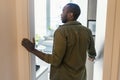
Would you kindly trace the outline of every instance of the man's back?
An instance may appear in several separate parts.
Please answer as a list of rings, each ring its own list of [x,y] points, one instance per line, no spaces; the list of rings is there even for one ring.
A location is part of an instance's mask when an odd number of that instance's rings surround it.
[[[66,23],[58,28],[55,33],[55,39],[56,39],[56,35],[58,37],[60,36],[56,34],[59,33],[61,34],[63,38],[59,39],[55,40],[55,46],[56,45],[62,45],[58,42],[65,41],[66,44],[61,46],[65,46],[65,51],[64,56],[61,52],[61,55],[63,55],[63,57],[59,66],[58,67],[52,66],[51,67],[51,79],[54,75],[54,78],[50,80],[86,80],[86,70],[85,66],[86,58],[86,52],[89,48],[89,46],[91,42],[91,34],[90,30],[89,30],[85,27],[82,26],[79,22],[75,21],[71,21],[71,22]],[[93,46],[93,51],[96,51],[94,49],[94,48]],[[54,48],[53,50],[53,55],[54,53]],[[94,52],[92,52],[94,53],[96,52]]]

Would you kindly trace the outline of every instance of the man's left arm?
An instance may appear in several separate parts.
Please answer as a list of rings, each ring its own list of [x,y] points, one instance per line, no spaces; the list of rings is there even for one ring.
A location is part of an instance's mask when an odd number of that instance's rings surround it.
[[[91,31],[90,32],[90,36],[91,34],[90,38],[90,42],[88,50],[88,58],[90,61],[94,61],[96,56],[96,53],[94,41]]]

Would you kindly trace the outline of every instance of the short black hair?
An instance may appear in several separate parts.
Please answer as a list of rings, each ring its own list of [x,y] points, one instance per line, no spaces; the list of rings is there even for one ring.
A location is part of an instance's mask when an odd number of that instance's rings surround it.
[[[74,21],[75,19],[76,21],[79,16],[81,12],[80,8],[77,4],[73,3],[69,3],[66,5],[69,5],[68,9],[69,7],[69,12],[72,12],[74,17]]]

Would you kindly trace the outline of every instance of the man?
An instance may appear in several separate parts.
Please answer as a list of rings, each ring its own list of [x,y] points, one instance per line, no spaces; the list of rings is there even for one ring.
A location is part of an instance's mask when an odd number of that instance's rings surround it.
[[[52,54],[46,54],[42,52],[35,49],[34,47],[34,43],[33,43],[27,39],[23,39],[22,44],[26,49],[34,54],[44,61],[50,64],[51,64],[50,76],[50,80],[86,80],[86,70],[85,66],[86,60],[86,52],[88,52],[89,60],[94,61],[96,54],[96,52],[94,46],[94,42],[93,40],[91,31],[87,28],[82,25],[82,24],[77,21],[76,21],[78,17],[80,14],[80,9],[78,5],[73,3],[68,3],[63,9],[63,11],[61,15],[62,22],[64,23],[63,25],[59,26],[59,28],[55,31],[54,35],[54,39],[53,48]]]

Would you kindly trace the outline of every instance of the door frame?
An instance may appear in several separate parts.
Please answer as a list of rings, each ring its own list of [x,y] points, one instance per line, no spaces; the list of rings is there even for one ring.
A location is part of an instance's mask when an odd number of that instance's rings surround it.
[[[120,22],[119,24],[120,18],[119,14],[120,12],[119,8],[120,6],[120,1],[118,0],[108,0],[107,13],[106,29],[105,45],[104,52],[104,62],[103,67],[104,65],[103,74],[103,80],[120,80],[119,76],[120,74],[120,35],[119,37],[120,31],[119,32],[120,28]]]
[[[120,34],[119,29],[120,31],[120,25],[119,20],[120,22],[120,18],[118,14],[119,13],[120,13],[119,9],[120,5],[120,1],[118,0],[108,0],[107,14],[106,29],[105,45],[104,52],[104,59],[103,80],[119,80],[120,70],[120,64],[119,66],[120,60],[120,37],[117,35]],[[16,0],[16,16],[17,24],[16,22],[17,28],[17,32],[18,38],[17,36],[18,48],[18,72],[19,80],[32,80],[31,75],[32,75],[30,65],[31,65],[30,58],[31,57],[25,49],[19,44],[24,37],[29,38],[32,38],[32,36],[30,37],[30,27],[29,27],[31,22],[29,23],[30,16],[29,11],[29,0]]]

